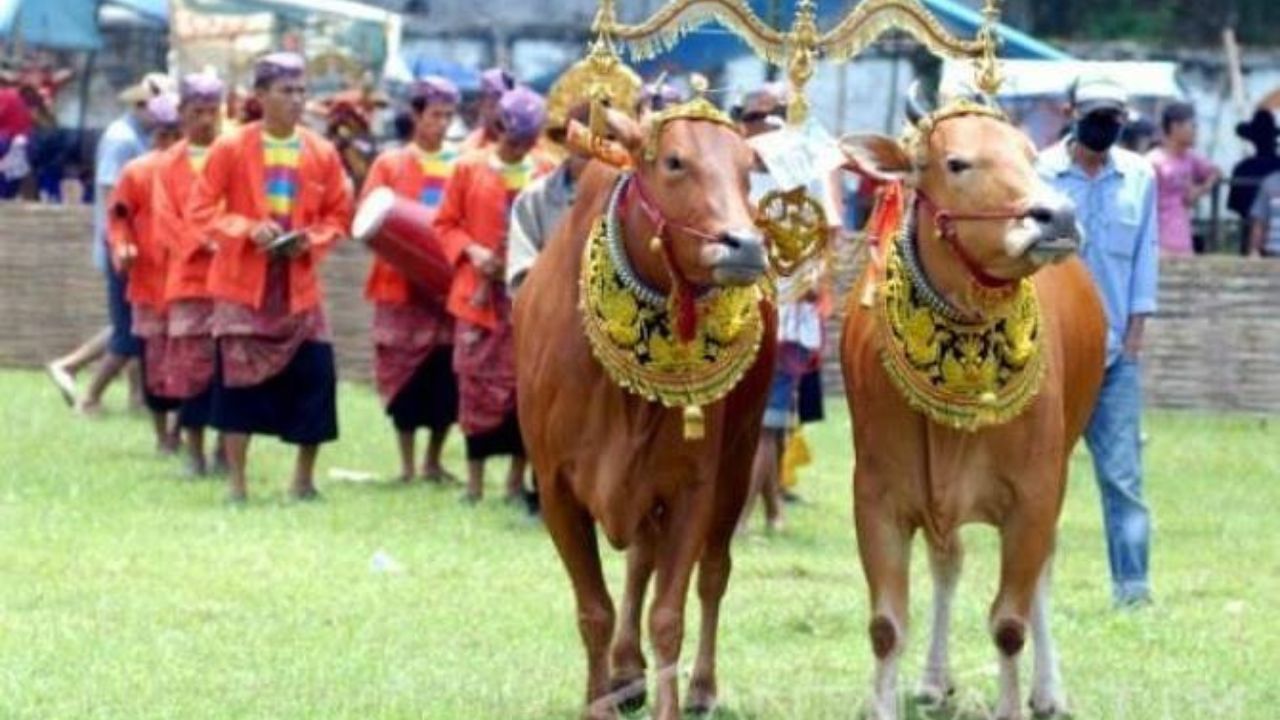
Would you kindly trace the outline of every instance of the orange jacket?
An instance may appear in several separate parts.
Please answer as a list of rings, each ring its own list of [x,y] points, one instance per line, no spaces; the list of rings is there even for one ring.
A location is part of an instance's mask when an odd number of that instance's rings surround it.
[[[197,180],[187,204],[187,215],[198,231],[204,232],[217,246],[208,277],[208,290],[212,297],[260,308],[265,294],[268,263],[268,256],[257,248],[249,236],[254,228],[269,217],[264,178],[265,173],[261,123],[254,121],[220,138],[210,149],[203,172]],[[298,188],[292,211],[292,229],[306,231],[309,248],[289,261],[289,311],[295,313],[317,306],[321,298],[317,264],[329,250],[347,234],[351,218],[352,192],[337,152],[327,140],[304,128],[298,127],[302,147],[298,176]]]
[[[489,282],[470,262],[465,252],[466,247],[474,241],[505,260],[511,198],[500,174],[491,165],[493,152],[482,151],[468,155],[456,165],[433,225],[446,256],[457,268],[447,301],[447,310],[455,317],[483,327],[496,328],[501,321],[491,303],[472,304],[481,286]],[[549,171],[549,167],[535,160],[531,180]]]
[[[132,304],[141,304],[161,309],[165,306],[164,290],[167,260],[165,247],[153,230],[152,187],[162,154],[156,151],[150,151],[126,164],[108,202],[108,244],[113,262],[119,268],[118,257],[129,246],[137,253],[127,273],[128,281],[127,299]]]
[[[164,295],[166,302],[182,299],[205,298],[209,297],[207,285],[208,275],[213,256],[213,245],[188,217],[187,203],[197,178],[197,174],[189,159],[189,141],[183,140],[162,153],[158,161],[157,175],[152,192],[154,232],[168,250],[168,263]]]
[[[425,179],[418,152],[410,146],[387,151],[377,158],[370,169],[360,196],[361,201],[372,191],[381,187],[391,188],[397,195],[419,202]],[[406,304],[411,298],[410,284],[407,278],[390,264],[375,256],[365,285],[365,297],[368,301],[392,304]]]

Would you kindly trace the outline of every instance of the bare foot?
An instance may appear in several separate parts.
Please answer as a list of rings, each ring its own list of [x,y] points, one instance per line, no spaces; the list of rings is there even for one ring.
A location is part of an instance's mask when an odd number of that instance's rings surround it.
[[[443,485],[452,485],[460,483],[460,478],[447,470],[442,466],[429,466],[423,468],[422,474],[425,481]]]
[[[100,401],[80,400],[75,409],[78,414],[84,417],[95,418],[102,415],[103,409]]]
[[[77,406],[77,391],[73,375],[59,362],[55,361],[46,364],[46,371],[55,385],[66,404],[73,409]]]

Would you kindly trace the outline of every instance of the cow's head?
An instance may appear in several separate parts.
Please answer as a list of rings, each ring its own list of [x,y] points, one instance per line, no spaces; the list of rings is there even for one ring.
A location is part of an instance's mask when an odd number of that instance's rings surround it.
[[[609,136],[625,147],[631,156],[633,176],[625,198],[628,226],[629,233],[643,233],[645,242],[654,237],[646,258],[634,258],[641,267],[656,260],[665,263],[676,281],[696,286],[754,284],[766,270],[766,255],[762,236],[755,224],[749,198],[749,175],[754,155],[730,119],[702,98],[657,112],[639,123],[618,112],[608,112]]]
[[[852,135],[841,141],[850,169],[882,181],[902,181],[916,189],[919,242],[943,242],[981,285],[998,285],[1030,275],[1045,264],[1062,260],[1079,249],[1081,240],[1072,202],[1042,181],[1034,166],[1036,151],[1028,137],[1009,122],[999,110],[985,104],[967,100],[956,101],[935,112],[925,112],[913,91],[907,112],[913,126],[903,141],[879,135]]]

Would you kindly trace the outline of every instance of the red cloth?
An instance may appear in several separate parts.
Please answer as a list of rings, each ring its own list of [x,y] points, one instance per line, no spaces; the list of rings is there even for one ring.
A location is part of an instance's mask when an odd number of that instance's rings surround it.
[[[289,299],[290,261],[281,259],[270,263],[267,271],[265,299],[260,308],[223,300],[215,300],[212,320],[214,335],[218,338],[221,352],[223,382],[230,387],[248,387],[262,383],[284,370],[302,343],[308,340],[327,340],[329,336],[328,322],[321,306],[317,305],[298,312],[290,312]]]
[[[142,339],[145,356],[143,360],[147,370],[143,374],[147,391],[154,396],[163,397],[170,397],[167,391],[169,387],[169,365],[167,359],[167,340],[166,336],[167,320],[165,313],[147,305],[134,305],[132,317],[132,333]]]
[[[415,372],[437,348],[451,344],[454,336],[454,322],[440,307],[426,303],[391,304],[379,303],[375,306],[372,335],[375,351],[375,378],[378,391],[384,403],[388,405],[410,380]]]
[[[510,302],[504,289],[495,288],[492,299],[500,321],[496,327],[477,325],[459,318],[455,334],[454,369],[458,376],[459,390],[459,423],[466,435],[472,436],[491,431],[499,427],[516,406],[516,378],[514,364],[514,343],[510,318]]]
[[[136,249],[136,256],[127,274],[128,280],[127,300],[134,305],[144,305],[159,309],[163,309],[167,261],[167,249],[154,232],[152,208],[152,189],[162,155],[153,150],[129,162],[125,167],[107,205],[108,243],[113,261],[128,245]]]
[[[208,291],[217,299],[262,309],[268,293],[268,258],[250,239],[251,230],[270,216],[265,195],[263,133],[260,123],[250,123],[219,139],[210,149],[206,165],[189,198],[187,216],[218,245],[209,274]],[[298,127],[302,147],[299,168],[300,181],[292,212],[292,228],[306,230],[310,248],[286,263],[287,293],[285,298],[288,311],[296,313],[317,307],[323,299],[317,269],[325,254],[348,233],[352,210],[352,193],[337,152],[329,142],[309,130]]]
[[[169,307],[167,333],[166,376],[168,384],[166,396],[181,399],[193,398],[206,390],[212,381],[216,354],[212,330],[213,303],[206,299],[175,300]]]
[[[15,87],[0,87],[0,139],[10,140],[20,135],[30,136],[33,126],[32,114],[21,94],[20,90]]]

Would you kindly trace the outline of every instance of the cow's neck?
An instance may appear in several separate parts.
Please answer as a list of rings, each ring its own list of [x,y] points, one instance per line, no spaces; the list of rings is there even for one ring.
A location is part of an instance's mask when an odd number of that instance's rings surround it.
[[[978,319],[984,316],[984,306],[975,295],[973,281],[969,273],[950,248],[945,246],[932,214],[915,208],[916,229],[914,246],[924,279],[935,293],[961,317]]]
[[[619,209],[623,246],[631,269],[638,279],[648,287],[664,295],[670,293],[672,286],[671,278],[660,250],[655,250],[653,243],[657,230],[656,226],[643,210],[638,202],[631,201],[622,203]]]

